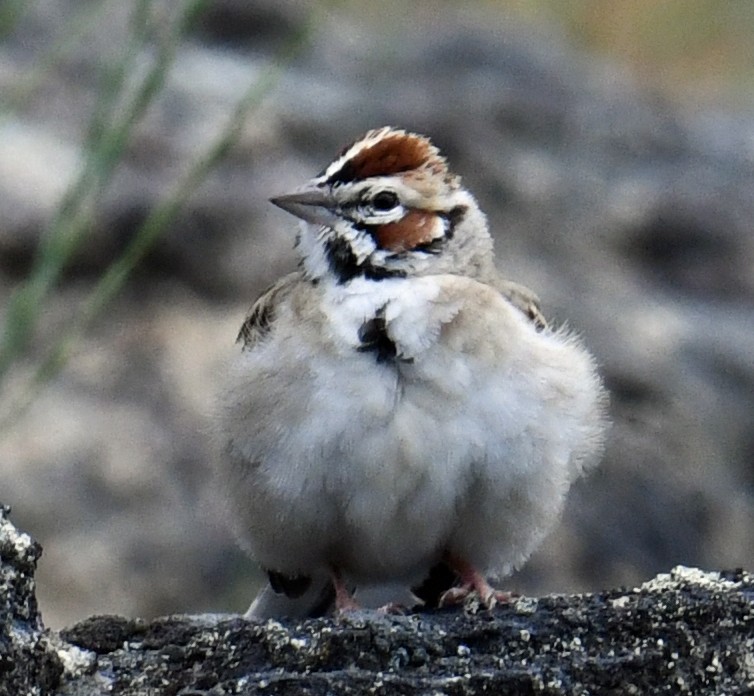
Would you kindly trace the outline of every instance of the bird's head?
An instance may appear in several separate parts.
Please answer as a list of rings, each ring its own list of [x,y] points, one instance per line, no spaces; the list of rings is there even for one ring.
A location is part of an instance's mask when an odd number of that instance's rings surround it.
[[[344,149],[322,172],[295,191],[270,199],[273,203],[304,221],[298,243],[307,275],[312,278],[332,277],[341,285],[358,276],[376,280],[384,278],[449,273],[479,276],[481,268],[491,263],[492,243],[485,218],[472,195],[462,185],[459,177],[449,172],[446,160],[428,138],[390,127],[370,131]]]

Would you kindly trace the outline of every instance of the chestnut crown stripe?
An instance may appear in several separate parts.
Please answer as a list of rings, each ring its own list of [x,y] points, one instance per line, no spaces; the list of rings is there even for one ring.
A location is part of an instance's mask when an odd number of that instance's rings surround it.
[[[390,176],[421,168],[432,161],[436,165],[444,162],[436,147],[426,138],[402,131],[389,129],[386,136],[384,130],[370,132],[361,140],[347,149],[323,175],[327,177],[325,182],[331,185],[345,184],[378,176]]]

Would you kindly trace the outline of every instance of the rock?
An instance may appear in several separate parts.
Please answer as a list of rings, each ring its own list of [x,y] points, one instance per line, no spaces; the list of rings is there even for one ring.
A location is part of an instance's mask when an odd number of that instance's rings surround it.
[[[0,504],[0,696],[17,696],[21,694],[50,693],[59,683],[63,668],[56,652],[50,649],[49,643],[43,631],[35,594],[34,572],[42,548],[26,534],[18,531],[8,518],[11,509]]]
[[[732,694],[754,689],[754,577],[745,572],[715,573],[680,566],[633,589],[587,594],[519,598],[490,612],[473,607],[394,616],[358,611],[335,620],[249,622],[233,615],[175,615],[147,621],[114,616],[94,616],[56,634],[43,631],[34,596],[33,570],[41,549],[26,535],[19,533],[7,519],[8,508],[0,508],[0,587],[4,601],[0,631],[0,696],[41,693],[62,696],[130,695],[315,694],[382,693],[455,695],[484,693],[525,694],[647,693]]]

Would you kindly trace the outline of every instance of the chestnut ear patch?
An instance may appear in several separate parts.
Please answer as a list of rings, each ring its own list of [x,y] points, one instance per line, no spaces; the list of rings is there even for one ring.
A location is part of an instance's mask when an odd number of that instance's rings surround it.
[[[442,221],[436,214],[422,211],[411,211],[398,221],[382,225],[376,227],[373,234],[380,248],[393,252],[409,251],[428,244],[444,236],[444,226]]]
[[[345,162],[342,167],[328,178],[328,184],[342,184],[377,176],[389,176],[419,168],[437,155],[435,150],[427,139],[409,134],[397,133],[378,141],[373,145],[359,152],[353,157]]]

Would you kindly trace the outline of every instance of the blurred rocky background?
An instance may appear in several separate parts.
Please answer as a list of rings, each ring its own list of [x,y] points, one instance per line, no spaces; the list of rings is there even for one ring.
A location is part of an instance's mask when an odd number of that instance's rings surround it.
[[[527,566],[504,585],[525,594],[630,586],[681,563],[712,569],[754,566],[754,51],[754,5],[716,0],[615,3],[580,1],[306,3],[293,0],[110,0],[7,0],[0,5],[0,404],[0,501],[13,507],[15,523],[42,543],[38,595],[45,622],[56,628],[99,612],[148,617],[173,612],[245,610],[259,577],[224,528],[209,480],[213,391],[246,309],[259,290],[293,265],[294,221],[266,201],[318,171],[340,147],[371,127],[390,123],[431,135],[477,195],[493,226],[500,268],[540,292],[546,315],[577,330],[598,357],[611,392],[614,423],[603,467],[574,489],[564,521]]]

